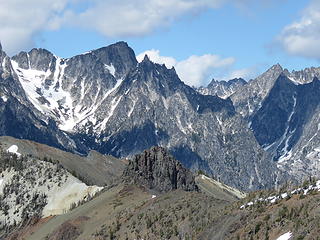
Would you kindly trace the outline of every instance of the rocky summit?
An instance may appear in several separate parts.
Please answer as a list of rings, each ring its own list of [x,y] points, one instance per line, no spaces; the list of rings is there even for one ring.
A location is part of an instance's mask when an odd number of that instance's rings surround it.
[[[174,159],[175,158],[162,147],[152,147],[151,149],[147,150],[140,154],[135,155],[128,165],[124,172],[123,177],[127,183],[135,184],[145,186],[149,189],[152,189],[161,192],[167,192],[172,190],[181,189],[187,191],[197,191],[198,187],[195,182],[195,177],[190,171],[183,167],[181,163]]]

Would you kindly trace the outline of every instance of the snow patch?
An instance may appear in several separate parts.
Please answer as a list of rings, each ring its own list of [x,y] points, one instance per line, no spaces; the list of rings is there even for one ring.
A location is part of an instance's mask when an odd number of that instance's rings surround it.
[[[128,118],[130,118],[134,110],[137,100],[135,100],[134,99],[133,104],[131,108],[128,113]]]
[[[281,138],[280,142],[279,140],[279,145],[281,145],[285,140],[285,145],[281,151],[281,157],[278,159],[278,163],[282,163],[288,161],[292,156],[292,150],[289,150],[289,141],[292,137],[296,129],[292,130],[294,131],[289,131],[289,123],[290,123],[295,112],[296,104],[297,104],[297,100],[295,96],[293,96],[293,101],[294,101],[291,113],[290,114],[287,121],[287,126],[285,132]]]
[[[115,74],[116,70],[114,66],[112,64],[110,65],[105,64],[106,69],[110,72],[110,74],[114,76],[115,78]]]
[[[19,158],[21,155],[18,151],[18,147],[19,146],[14,145],[10,146],[7,150],[7,152],[13,153],[17,155]]]
[[[152,198],[153,199],[157,197],[156,195],[152,195],[151,199]]]
[[[74,177],[69,177],[69,179],[65,182],[63,186],[59,187],[57,186],[48,193],[48,202],[43,211],[43,218],[52,215],[57,215],[62,214],[66,212],[70,209],[71,204],[85,199],[88,195],[92,196],[103,189],[103,187],[92,186],[88,186],[84,183]]]
[[[1,97],[4,102],[7,102],[8,98],[5,96],[3,96]]]
[[[67,61],[56,57],[56,64],[55,71],[51,72],[50,67],[46,72],[33,69],[24,69],[19,67],[18,63],[12,60],[11,62],[14,70],[18,76],[21,84],[28,98],[37,109],[41,112],[45,114],[51,114],[60,116],[61,124],[62,128],[66,129],[65,123],[69,127],[71,126],[69,119],[72,118],[73,101],[71,97],[70,93],[62,89],[62,80],[64,73],[65,69],[67,66]],[[48,87],[45,83],[46,79],[51,79],[49,77],[53,75],[52,83]],[[42,103],[43,99],[46,99],[45,103]]]
[[[320,180],[319,180],[314,184],[312,184],[308,186],[303,188],[299,188],[295,189],[290,192],[285,192],[277,195],[266,197],[268,198],[260,198],[253,201],[240,206],[240,209],[244,209],[245,208],[253,205],[259,202],[268,202],[272,204],[277,203],[278,200],[285,199],[289,197],[291,197],[291,195],[297,194],[301,194],[306,195],[313,191],[317,191],[320,192]]]
[[[292,233],[290,232],[288,232],[284,234],[277,238],[277,240],[288,240],[292,237]]]

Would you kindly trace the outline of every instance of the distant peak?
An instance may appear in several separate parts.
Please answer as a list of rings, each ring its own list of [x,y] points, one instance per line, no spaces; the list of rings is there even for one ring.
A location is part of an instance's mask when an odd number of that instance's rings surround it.
[[[117,45],[115,46],[120,46],[129,47],[127,42],[123,41],[118,41],[120,42],[117,42],[109,46]]]
[[[173,65],[170,70],[172,72],[175,74],[177,74],[176,71],[175,67]],[[163,66],[166,68],[166,66],[164,64]]]
[[[283,70],[282,66],[278,63],[274,65],[269,69],[272,70],[276,70],[283,71]]]
[[[151,62],[148,55],[146,53],[143,60],[143,62]]]
[[[240,77],[241,78],[235,78],[228,81],[229,82],[233,83],[234,82],[239,82],[244,84],[247,83],[246,80]]]
[[[90,53],[105,52],[103,51],[118,53],[123,52],[121,53],[126,53],[131,52],[128,54],[136,56],[135,55],[134,52],[129,46],[126,42],[122,41],[120,41],[113,44],[106,46],[90,51]]]
[[[30,50],[28,54],[33,54],[33,53],[37,54],[41,54],[52,55],[53,57],[53,53],[46,49],[42,48],[34,48]]]
[[[213,78],[209,84],[206,86],[209,88],[213,86],[217,83],[217,82],[218,81]]]
[[[117,42],[108,46],[104,47],[102,47],[102,49],[106,48],[111,49],[128,49],[130,48],[128,44],[126,43],[128,42],[120,41],[118,42]]]
[[[140,66],[148,68],[153,67],[151,66],[157,65],[152,62],[147,54],[146,53],[142,62],[140,62]]]

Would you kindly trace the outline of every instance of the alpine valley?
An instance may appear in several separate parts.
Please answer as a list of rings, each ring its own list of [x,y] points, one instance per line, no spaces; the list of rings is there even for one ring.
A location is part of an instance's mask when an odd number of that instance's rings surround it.
[[[213,81],[206,87],[197,88],[186,85],[174,69],[152,62],[147,55],[139,63],[133,50],[123,41],[109,46],[87,52],[67,59],[61,58],[44,49],[34,49],[10,57],[0,48],[0,141],[0,239],[217,239],[275,239],[282,234],[301,236],[311,239],[320,227],[320,217],[309,217],[320,208],[315,204],[319,199],[320,183],[313,180],[320,176],[320,68],[307,68],[301,71],[289,71],[276,64],[258,77],[249,81],[239,78],[226,81]],[[299,222],[304,216],[308,214],[308,223],[300,226]],[[301,211],[290,210],[293,205],[298,205]],[[294,187],[307,179],[300,188]]]

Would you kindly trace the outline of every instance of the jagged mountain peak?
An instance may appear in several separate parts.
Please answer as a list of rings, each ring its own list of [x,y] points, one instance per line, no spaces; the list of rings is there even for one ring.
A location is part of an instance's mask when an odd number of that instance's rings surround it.
[[[247,81],[245,79],[241,78],[235,78],[230,80],[227,82],[232,83],[239,82],[243,84],[246,84]]]
[[[208,84],[207,88],[211,88],[216,86],[217,84],[220,85],[230,85],[238,83],[242,85],[246,84],[247,82],[242,78],[233,78],[235,79],[226,80],[228,81],[224,80],[220,80],[212,79],[212,81]]]
[[[133,68],[137,66],[138,62],[137,61],[136,56],[132,48],[130,48],[126,42],[117,42],[117,43],[91,51],[90,53],[94,55],[104,64],[110,69],[113,71],[116,78],[120,78],[127,73]]]
[[[263,79],[265,81],[275,81],[276,79],[284,70],[280,64],[276,64],[271,67],[265,72],[256,78],[257,79]]]
[[[150,61],[149,57],[146,53],[142,62],[150,62]]]
[[[219,81],[219,80],[212,79],[212,80],[208,85],[207,87],[201,87],[196,90],[199,92],[205,95],[215,95],[221,98],[226,99],[229,97],[241,87],[247,83],[244,79],[240,78],[237,78],[226,81],[224,80]]]
[[[57,58],[49,51],[45,49],[39,48],[34,48],[28,52],[23,51],[16,55],[11,58],[14,62],[16,62],[19,68],[27,70],[30,69],[47,72],[45,71],[47,71],[51,68],[52,71],[54,67],[53,62],[55,62]]]
[[[275,64],[268,70],[267,71],[271,70],[276,71],[283,71],[283,67],[278,63],[276,64]]]

